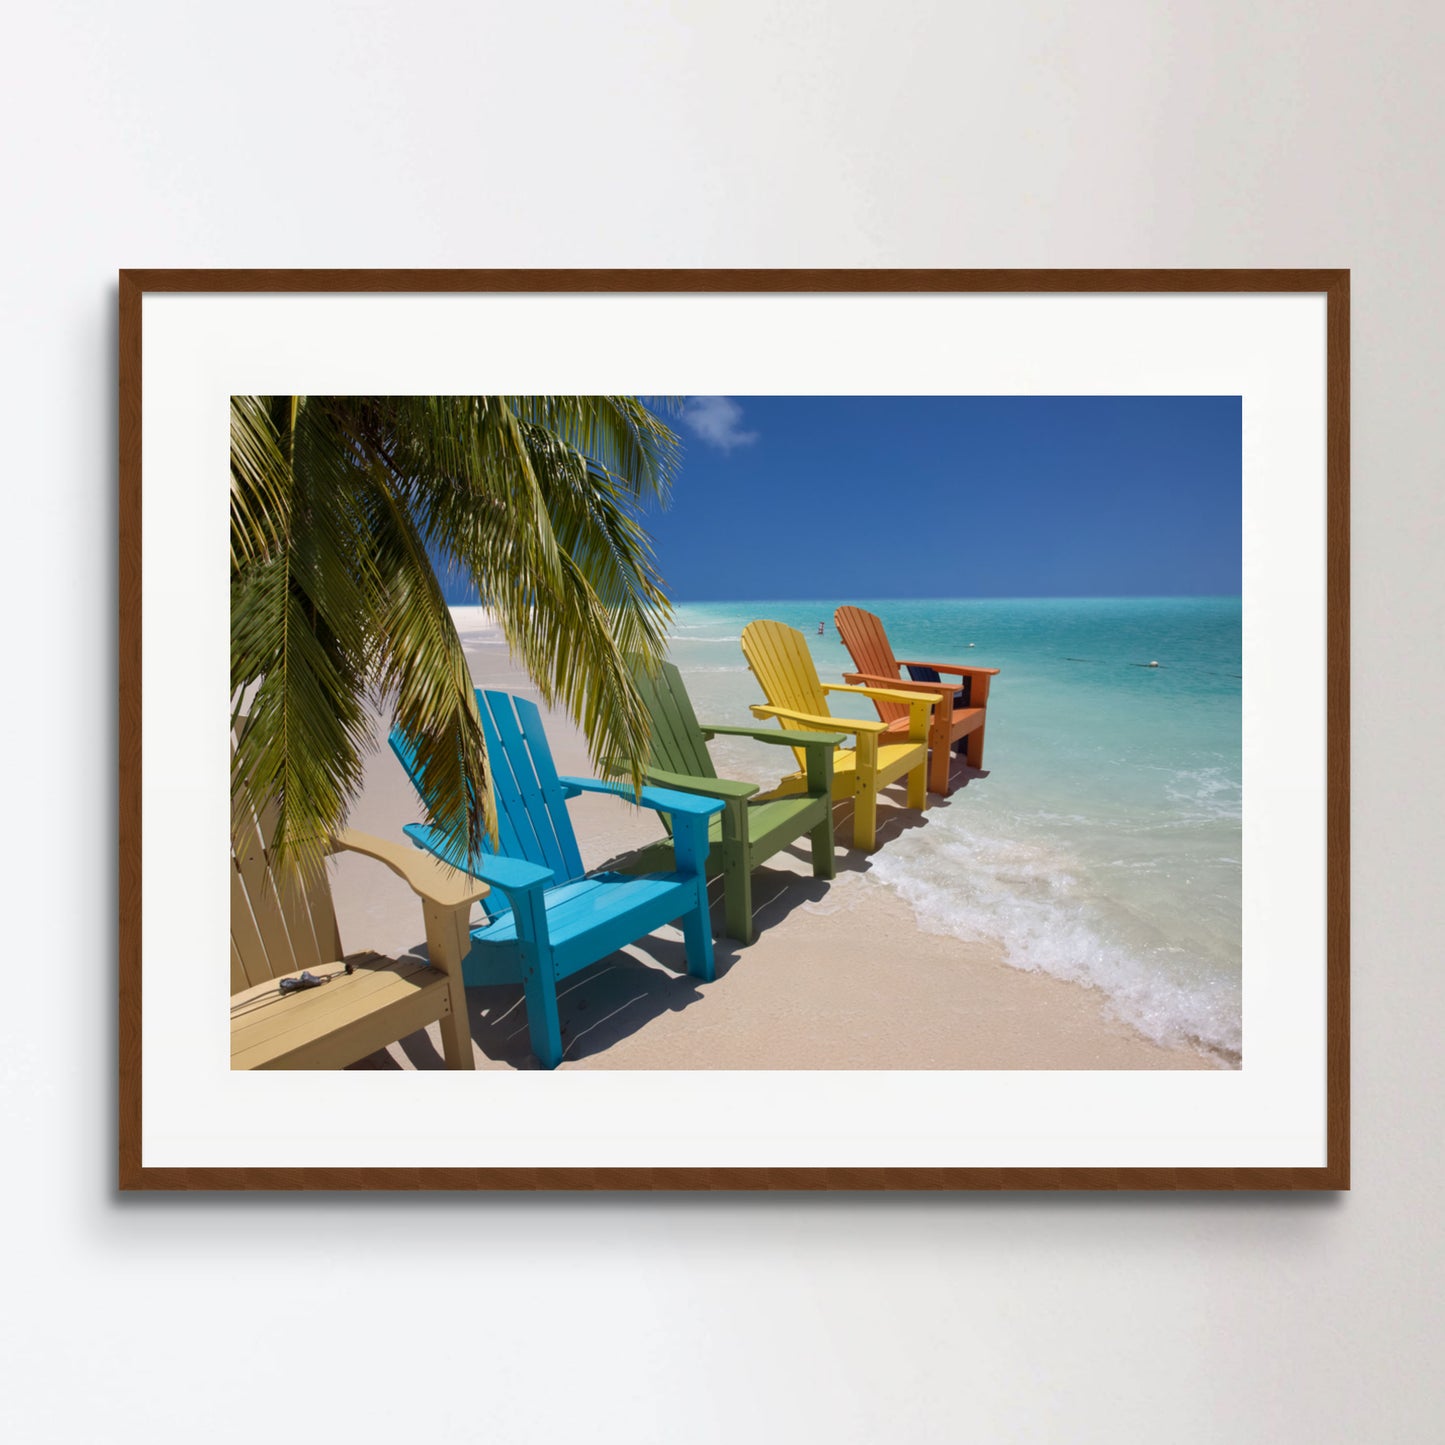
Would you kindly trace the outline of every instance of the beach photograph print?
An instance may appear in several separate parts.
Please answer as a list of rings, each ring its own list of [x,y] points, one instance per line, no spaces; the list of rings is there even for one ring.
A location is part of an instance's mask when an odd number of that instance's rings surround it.
[[[1137,1071],[1241,1069],[1242,403],[1232,395],[242,396],[231,397],[231,1069]]]

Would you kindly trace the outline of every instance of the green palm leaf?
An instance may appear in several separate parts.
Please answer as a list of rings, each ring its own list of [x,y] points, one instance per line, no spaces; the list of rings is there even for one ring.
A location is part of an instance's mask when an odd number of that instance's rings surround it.
[[[321,867],[328,836],[341,826],[361,784],[363,752],[373,744],[366,699],[377,696],[412,739],[439,799],[432,822],[469,852],[494,830],[484,744],[467,666],[436,568],[471,581],[547,702],[564,706],[588,735],[594,764],[639,783],[647,749],[647,719],[623,656],[660,661],[669,609],[639,512],[647,502],[665,502],[676,463],[678,439],[647,405],[629,397],[237,397],[232,399],[232,713],[245,715],[233,766],[233,794],[253,811],[275,802],[277,864],[309,873]]]

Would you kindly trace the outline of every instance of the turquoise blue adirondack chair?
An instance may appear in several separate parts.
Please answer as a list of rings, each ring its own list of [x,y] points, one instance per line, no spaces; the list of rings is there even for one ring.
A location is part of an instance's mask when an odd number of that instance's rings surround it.
[[[404,830],[418,846],[491,885],[494,891],[482,902],[490,921],[471,931],[471,948],[462,965],[465,984],[523,983],[532,1049],[544,1068],[555,1068],[563,1057],[556,983],[671,921],[681,919],[689,974],[706,981],[715,975],[705,876],[709,818],[723,809],[723,802],[650,786],[643,789],[641,805],[671,815],[675,842],[675,870],[637,875],[584,871],[565,801],[587,791],[634,799],[630,785],[557,775],[536,705],[527,700],[479,688],[476,696],[487,746],[498,819],[500,848],[469,857],[448,849],[441,831],[429,825],[408,825]],[[428,807],[429,793],[409,739],[394,727],[389,742]]]

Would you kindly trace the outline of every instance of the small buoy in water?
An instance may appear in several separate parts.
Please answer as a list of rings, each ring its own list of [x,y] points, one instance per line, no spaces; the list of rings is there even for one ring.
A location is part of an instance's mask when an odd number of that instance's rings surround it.
[[[967,645],[971,648],[975,647],[976,645],[977,644],[971,642]]]
[[[1151,668],[1157,668],[1160,664],[1156,661],[1152,661],[1147,665]]]

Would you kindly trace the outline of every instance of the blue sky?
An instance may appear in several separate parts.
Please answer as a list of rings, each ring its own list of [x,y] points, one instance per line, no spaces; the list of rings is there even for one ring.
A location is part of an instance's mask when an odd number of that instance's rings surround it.
[[[854,592],[862,596],[1030,596],[1239,595],[1241,565],[1241,405],[1234,397],[737,397],[688,399],[680,418],[671,419],[686,446],[670,509],[645,516],[668,592],[677,601],[807,598]]]

